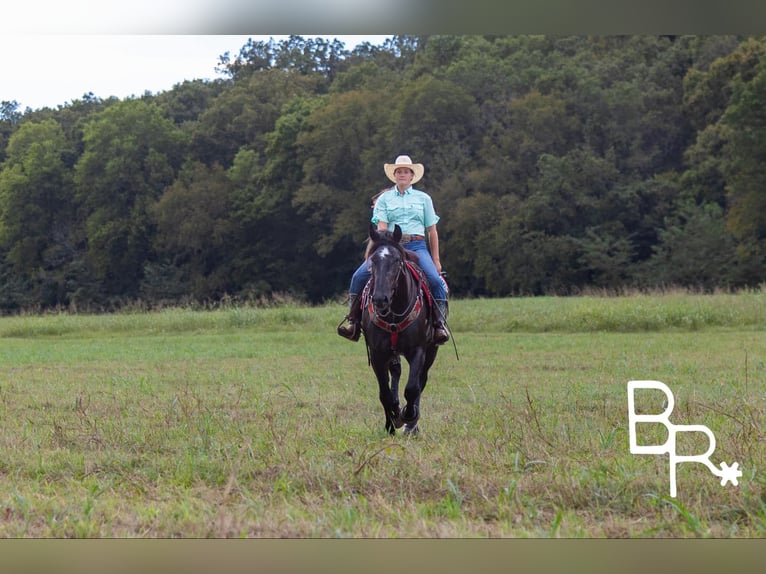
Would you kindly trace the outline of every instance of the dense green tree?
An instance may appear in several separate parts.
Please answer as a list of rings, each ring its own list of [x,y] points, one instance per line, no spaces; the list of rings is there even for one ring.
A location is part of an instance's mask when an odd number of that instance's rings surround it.
[[[736,78],[747,83],[753,76],[766,48],[766,38],[749,38],[734,46],[726,43],[726,49],[718,51],[719,55],[711,61],[703,58],[701,65],[690,68],[684,78],[683,106],[685,112],[694,128],[699,131],[718,122],[728,107],[734,88],[732,81]],[[708,42],[704,45],[720,45],[720,41]]]
[[[614,157],[598,157],[593,151],[586,149],[575,149],[560,158],[546,154],[541,156],[538,162],[539,175],[530,182],[530,195],[524,204],[524,219],[526,227],[555,235],[566,235],[579,236],[587,229],[609,220],[620,211],[619,201],[615,206],[614,189],[619,179],[619,173],[614,164]]]
[[[493,293],[487,285],[488,276],[496,274],[496,265],[500,261],[492,242],[492,234],[501,219],[518,207],[518,199],[514,196],[508,195],[500,199],[479,190],[466,195],[453,194],[454,202],[449,217],[439,224],[440,237],[450,238],[441,249],[444,270],[448,273],[448,280],[451,288],[461,293],[477,296]],[[505,244],[505,249],[513,249],[515,244],[508,240]]]
[[[481,134],[478,130],[478,109],[471,95],[452,82],[425,75],[403,87],[396,95],[395,106],[389,113],[388,152],[382,156],[384,161],[391,161],[402,152],[427,164],[427,181],[435,184],[471,162],[473,153],[481,140]]]
[[[396,35],[387,38],[382,45],[373,45],[367,41],[357,45],[346,58],[348,65],[348,69],[365,63],[369,63],[385,75],[392,73],[399,75],[408,70],[412,64],[420,48],[426,41],[426,36]],[[339,80],[337,75],[333,84]]]
[[[684,151],[683,180],[685,198],[690,198],[700,204],[713,202],[727,210],[727,166],[728,156],[724,151],[728,144],[731,133],[730,126],[721,121],[729,106],[735,88],[734,79],[747,82],[752,75],[766,48],[762,41],[751,39],[733,46],[731,37],[715,37],[704,39],[696,39],[694,43],[697,65],[690,69],[684,79],[684,90],[682,100],[682,110],[696,131],[696,135]]]
[[[192,135],[192,158],[211,166],[217,163],[226,168],[230,167],[235,156],[241,148],[250,148],[261,154],[266,146],[266,134],[272,131],[284,105],[296,96],[315,93],[317,78],[271,69],[254,73],[233,85],[213,100],[212,104],[200,115]]]
[[[267,70],[278,70],[297,73],[303,75],[321,75],[330,83],[340,70],[346,66],[346,59],[349,55],[344,43],[337,39],[329,40],[319,37],[311,39],[296,35],[292,35],[287,39],[276,42],[271,38],[267,41],[254,41],[250,38],[234,58],[227,52],[219,57],[218,70],[227,74],[234,80],[241,80],[256,72]]]
[[[749,270],[750,276],[746,278],[751,282],[766,280],[766,169],[766,69],[766,50],[756,65],[751,79],[741,76],[734,78],[732,98],[721,121],[730,129],[726,150],[729,161],[725,163],[724,171],[726,175],[729,210],[727,216],[727,229],[737,237],[740,245],[740,256]]]
[[[700,205],[689,202],[683,204],[669,220],[661,231],[659,241],[655,248],[656,256],[645,265],[643,283],[651,286],[662,285],[681,286],[695,289],[712,290],[717,287],[724,288],[736,286],[739,281],[739,272],[737,264],[735,239],[725,230],[725,222],[722,209],[716,203]]]
[[[614,154],[616,165],[621,173],[636,178],[644,178],[676,166],[691,132],[678,104],[683,88],[683,79],[689,64],[682,46],[662,37],[631,36],[591,40],[588,45],[592,48],[579,51],[574,57],[561,63],[560,68],[565,81],[548,81],[551,90],[555,90],[568,102],[572,113],[579,118],[583,126],[583,141],[599,155]]]
[[[215,99],[225,91],[227,84],[223,81],[215,81],[196,80],[192,81],[185,81],[177,85],[173,89],[160,93],[155,99],[156,103],[164,110],[166,115],[175,123],[179,125],[191,125],[199,119],[201,115],[209,109]]]
[[[526,228],[514,205],[514,198],[507,196],[497,202],[502,214],[498,223],[481,236],[477,243],[476,270],[485,280],[486,286],[493,295],[507,296],[516,295],[569,294],[584,283],[585,270],[577,262],[581,254],[581,249],[576,239],[567,235],[552,234],[545,231]]]
[[[595,258],[593,236],[588,256],[584,255],[582,238],[608,221],[613,209],[613,191],[619,173],[608,159],[596,157],[590,150],[574,150],[563,157],[542,154],[538,162],[538,176],[529,182],[529,195],[523,198],[513,194],[502,196],[498,201],[503,213],[488,235],[488,240],[476,249],[486,252],[479,256],[488,287],[493,291],[508,294],[539,294],[549,292],[566,293],[584,285],[589,277],[585,264]]]
[[[321,256],[326,256],[339,246],[343,253],[347,253],[349,244],[359,245],[366,236],[369,219],[369,198],[387,184],[381,165],[392,155],[387,152],[388,139],[385,132],[390,121],[392,96],[384,92],[353,91],[326,100],[312,112],[296,142],[303,175],[299,188],[295,190],[293,202],[306,222],[313,227],[316,236],[315,251]]]
[[[384,68],[371,61],[364,61],[358,64],[350,66],[344,71],[339,73],[329,90],[331,94],[352,91],[395,91],[399,89],[403,81],[400,74],[395,71]]]
[[[413,63],[419,52],[427,42],[427,36],[404,35],[395,35],[386,39],[380,51],[376,52],[375,63],[380,66],[402,72],[408,70]]]
[[[584,279],[585,283],[579,287],[591,286],[602,288],[619,288],[634,283],[632,264],[635,258],[635,247],[628,232],[621,221],[607,221],[602,224],[587,228],[582,236],[578,238],[578,250],[580,254],[577,261],[589,274]]]
[[[184,133],[164,116],[158,106],[139,100],[125,100],[95,114],[83,128],[84,151],[77,163],[75,171],[76,196],[85,216],[85,232],[88,244],[88,260],[106,295],[136,296],[141,279],[144,263],[152,249],[153,233],[147,210],[174,181],[183,160],[185,150]]]
[[[66,302],[67,292],[62,277],[68,264],[76,257],[73,235],[75,209],[72,194],[71,174],[66,168],[64,160],[68,145],[61,127],[54,119],[48,119],[39,123],[25,122],[10,138],[7,148],[7,157],[0,171],[0,243],[5,251],[5,258],[15,274],[29,285],[31,292],[27,296],[36,296],[43,305],[55,305]]]
[[[528,193],[527,188],[529,181],[538,174],[538,161],[543,155],[558,156],[566,154],[578,141],[579,127],[578,120],[569,113],[565,102],[553,96],[545,96],[535,90],[511,100],[504,106],[495,106],[494,120],[486,129],[481,153],[482,165],[489,168],[482,182],[482,189],[498,195],[511,191],[525,197]]]
[[[285,108],[273,131],[266,136],[267,146],[263,155],[258,155],[252,150],[241,150],[237,155],[229,173],[234,189],[233,209],[232,213],[238,232],[235,275],[247,296],[267,296],[273,292],[289,293],[296,297],[318,301],[331,293],[340,289],[337,279],[337,269],[327,265],[314,247],[321,226],[312,225],[310,213],[299,213],[300,206],[295,199],[304,180],[304,160],[301,156],[298,139],[303,133],[311,115],[323,105],[322,97],[310,98],[295,97]]]
[[[19,104],[15,101],[0,101],[0,163],[5,159],[5,150],[10,136],[22,115],[18,110]]]
[[[455,60],[459,58],[465,38],[461,36],[449,35],[431,35],[428,39],[415,53],[413,62],[409,70],[409,77],[416,78],[422,75],[440,75],[440,71],[450,66]]]
[[[717,123],[707,126],[696,134],[696,140],[685,149],[684,156],[686,168],[682,174],[683,189],[682,193],[684,198],[693,199],[697,204],[714,203],[725,209],[727,204],[726,193],[726,172],[724,148],[727,144],[729,136],[729,128],[721,123]]]
[[[251,37],[242,47],[237,55],[233,59],[229,51],[219,56],[219,61],[216,69],[218,72],[226,74],[235,81],[245,78],[254,72],[271,69],[274,65],[276,48],[276,43],[272,37],[267,41],[254,41]]]
[[[738,256],[741,282],[752,284],[761,282],[766,276],[766,202],[763,187],[764,136],[766,123],[762,109],[766,92],[766,41],[762,38],[748,38],[729,51],[719,50],[722,55],[701,69],[691,69],[685,81],[684,106],[698,130],[696,141],[685,151],[686,169],[684,173],[685,197],[691,197],[701,206],[713,202],[725,210],[726,227],[738,241]]]
[[[274,64],[277,69],[296,71],[303,75],[319,74],[327,79],[326,87],[330,84],[339,71],[346,67],[346,57],[350,54],[345,48],[344,43],[336,39],[328,40],[320,37],[309,39],[296,35],[291,35],[288,39],[280,42]]]
[[[216,164],[211,168],[199,163],[190,163],[183,168],[174,183],[166,188],[160,199],[149,206],[151,219],[156,228],[154,243],[156,258],[147,264],[148,273],[142,285],[142,292],[154,300],[183,295],[194,300],[215,300],[235,290],[232,283],[231,262],[231,249],[233,244],[235,223],[231,217],[232,203],[232,186],[224,169]]]
[[[71,187],[67,181],[62,159],[66,143],[60,126],[53,120],[47,120],[41,123],[26,123],[10,138],[7,148],[7,158],[0,173],[0,243],[9,250],[7,258],[21,274],[27,274],[41,265],[43,252],[50,240],[50,232],[54,225],[54,218],[60,209],[67,209]]]

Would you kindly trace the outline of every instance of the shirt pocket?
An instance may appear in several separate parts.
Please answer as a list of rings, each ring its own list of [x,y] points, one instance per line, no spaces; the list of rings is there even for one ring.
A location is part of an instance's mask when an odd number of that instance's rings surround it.
[[[386,210],[386,214],[388,218],[388,223],[392,225],[397,224],[402,225],[405,221],[405,216],[407,212],[407,208],[399,202],[395,202],[397,203],[393,205],[388,205]]]

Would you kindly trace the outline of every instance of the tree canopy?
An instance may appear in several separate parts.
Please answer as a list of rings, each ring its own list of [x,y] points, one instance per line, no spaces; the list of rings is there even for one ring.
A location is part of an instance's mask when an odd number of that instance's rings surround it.
[[[247,42],[236,55],[220,55],[221,80],[184,82],[168,91],[138,98],[100,100],[91,94],[53,109],[19,111],[17,102],[0,102],[0,312],[50,308],[105,309],[141,300],[150,305],[260,298],[282,293],[313,303],[342,295],[364,251],[370,197],[389,184],[382,165],[405,153],[426,166],[425,178],[416,186],[432,195],[438,215],[442,258],[454,296],[573,294],[586,289],[648,288],[672,285],[702,289],[756,287],[766,279],[766,38],[727,36],[402,36],[348,50],[341,42],[295,36],[280,42]]]

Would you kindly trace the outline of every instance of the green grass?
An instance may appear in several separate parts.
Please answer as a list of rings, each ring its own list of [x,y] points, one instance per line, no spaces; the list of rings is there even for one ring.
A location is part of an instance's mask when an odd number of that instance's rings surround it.
[[[766,436],[766,294],[754,292],[734,295],[657,294],[616,297],[532,298],[452,301],[450,321],[460,358],[449,343],[441,349],[422,400],[421,436],[413,439],[385,434],[375,381],[362,344],[352,344],[333,334],[344,308],[337,303],[318,307],[229,308],[207,311],[172,309],[150,313],[4,317],[0,325],[0,537],[763,537],[766,533]],[[712,463],[739,461],[743,473],[738,486],[725,486],[702,465],[686,463],[678,466],[678,496],[670,499],[667,457],[629,454],[626,385],[631,378],[663,380],[675,393],[674,424],[706,424],[717,437]]]

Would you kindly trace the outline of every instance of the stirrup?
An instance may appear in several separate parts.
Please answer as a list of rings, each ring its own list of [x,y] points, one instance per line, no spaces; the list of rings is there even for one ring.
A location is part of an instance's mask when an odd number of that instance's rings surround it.
[[[443,324],[441,327],[442,328],[434,327],[434,344],[441,345],[449,341],[450,337],[449,332]],[[439,331],[443,332],[443,336],[438,336]]]
[[[348,326],[344,326],[343,324],[349,317],[345,317],[337,327],[337,333],[341,336],[354,342],[359,340],[361,330],[358,323],[349,320]]]

